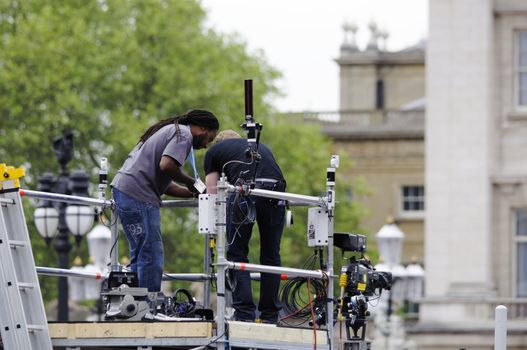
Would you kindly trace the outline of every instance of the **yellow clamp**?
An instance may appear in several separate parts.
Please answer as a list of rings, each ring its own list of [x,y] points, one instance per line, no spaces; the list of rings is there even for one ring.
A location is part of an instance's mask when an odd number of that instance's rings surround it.
[[[8,166],[4,163],[0,163],[0,189],[2,189],[2,182],[12,180],[15,188],[19,188],[20,187],[20,183],[19,179],[25,176],[25,170],[22,168],[15,168],[12,166]]]

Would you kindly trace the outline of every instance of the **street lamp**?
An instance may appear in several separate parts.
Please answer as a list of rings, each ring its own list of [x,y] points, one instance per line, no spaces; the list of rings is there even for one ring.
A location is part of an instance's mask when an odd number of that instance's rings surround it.
[[[377,240],[378,247],[380,255],[384,257],[384,262],[391,268],[400,263],[402,247],[402,245],[404,238],[404,234],[398,227],[394,222],[392,218],[389,218],[386,223],[378,232],[376,236]]]
[[[59,268],[69,269],[69,256],[72,246],[69,241],[68,233],[72,231],[76,237],[77,245],[93,223],[93,211],[88,206],[68,205],[63,202],[58,202],[42,201],[35,212],[35,225],[40,235],[45,239],[48,246],[54,237],[54,246],[59,258]],[[52,193],[82,196],[88,196],[89,177],[83,170],[76,170],[70,175],[67,169],[67,164],[71,161],[73,152],[73,132],[68,132],[53,140],[53,147],[62,170],[56,179],[51,173],[45,173],[38,181],[38,190]],[[65,322],[69,321],[68,298],[68,282],[66,277],[58,277],[58,321]]]
[[[76,240],[77,245],[79,245],[82,238],[89,230],[93,226],[94,218],[94,211],[92,207],[85,205],[69,204],[66,209],[65,217],[67,226],[74,235]],[[75,196],[88,196],[89,175],[82,170],[78,169],[73,171],[69,177],[70,181],[71,194]]]
[[[404,299],[405,287],[405,278],[406,272],[404,267],[400,264],[403,240],[404,240],[404,234],[394,222],[393,218],[389,217],[385,225],[380,229],[376,235],[379,254],[384,258],[384,262],[375,268],[384,269],[392,273],[392,287],[389,292],[386,304],[382,303],[386,311],[386,323],[383,323],[379,317],[379,323],[385,340],[384,349],[392,349],[397,347],[393,344],[399,344],[402,339],[393,339],[397,333],[395,328],[398,323],[390,318],[393,312],[392,301],[401,301]]]
[[[106,274],[110,258],[109,258],[111,247],[111,232],[109,228],[102,224],[97,224],[87,235],[88,248],[89,252],[89,264],[85,266],[81,266],[81,262],[79,257],[76,258],[72,270],[85,272]],[[101,291],[102,281],[91,278],[87,279],[79,278],[70,278],[69,281],[71,299],[76,301],[91,300],[97,300],[97,316],[99,321],[102,313]]]
[[[404,336],[404,322],[402,318],[395,315],[391,317],[393,312],[392,301],[397,305],[403,304],[407,318],[409,314],[413,317],[417,317],[418,307],[417,303],[422,296],[423,291],[424,271],[422,267],[414,261],[405,268],[400,262],[401,258],[402,246],[405,234],[398,227],[391,218],[390,218],[377,234],[377,242],[380,255],[384,259],[374,267],[380,271],[388,271],[392,273],[392,287],[387,300],[380,300],[381,306],[386,312],[386,319],[376,318],[376,321],[385,342],[384,346],[378,342],[377,347],[390,350],[406,348]]]
[[[412,263],[406,267],[407,281],[407,305],[406,309],[407,313],[415,317],[419,311],[419,306],[418,301],[422,298],[423,294],[424,281],[425,273],[423,268],[417,263],[417,259],[413,259]]]
[[[39,203],[37,208],[34,213],[34,221],[38,232],[45,240],[48,247],[51,241],[56,235],[59,222],[59,213],[53,206],[50,201],[42,200]],[[54,180],[53,175],[49,173],[46,173],[39,178],[39,190],[46,192],[51,192],[51,188]]]
[[[104,272],[110,262],[111,236],[111,230],[106,226],[102,224],[97,224],[90,232],[87,236],[89,252],[89,255],[94,257],[94,263],[100,270]]]

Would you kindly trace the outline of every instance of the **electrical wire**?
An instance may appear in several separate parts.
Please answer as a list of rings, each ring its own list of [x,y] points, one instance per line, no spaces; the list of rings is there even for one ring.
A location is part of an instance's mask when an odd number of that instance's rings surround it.
[[[114,249],[115,249],[116,246],[119,240],[120,234],[119,230],[117,230],[117,234],[115,239],[110,250],[109,255],[111,258]]]
[[[118,223],[118,217],[116,214],[115,219],[113,223],[110,216],[109,218],[105,211],[107,209],[111,207],[109,206],[103,206],[102,208],[101,206],[101,211],[98,215],[99,222],[105,226],[110,228],[112,226]],[[109,224],[106,224],[106,222],[109,222]]]
[[[314,314],[310,288],[311,283],[311,278],[308,278],[307,288],[308,290],[308,295],[310,311],[311,317],[313,322],[314,342],[314,350],[316,350],[317,343],[316,332],[316,322]]]
[[[298,323],[303,324],[309,321],[311,315],[310,308],[311,289],[314,289],[315,298],[311,300],[311,304],[314,310],[319,310],[323,313],[326,307],[326,289],[327,283],[321,280],[299,277],[297,277],[285,283],[281,290],[281,301],[286,315],[279,320],[283,321],[286,325],[293,325],[284,321],[288,319],[295,319]],[[306,285],[307,283],[308,294],[309,298],[306,301],[304,294]]]
[[[251,152],[251,161],[249,162],[245,162],[237,160],[232,160],[225,163],[222,168],[222,173],[224,173],[225,168],[228,164],[235,163],[243,164],[248,165],[252,165],[254,161],[254,157]]]
[[[109,218],[108,216],[105,212],[106,209],[110,208],[110,206],[103,206],[102,208],[101,206],[101,211],[98,215],[99,222],[103,225],[109,228],[110,228],[118,223],[118,215],[115,215],[115,219],[114,219],[113,223],[110,216]],[[119,240],[120,234],[120,232],[117,228],[117,234],[115,239],[112,245],[109,254],[110,259],[111,257],[113,252]],[[109,224],[105,223],[109,221]]]

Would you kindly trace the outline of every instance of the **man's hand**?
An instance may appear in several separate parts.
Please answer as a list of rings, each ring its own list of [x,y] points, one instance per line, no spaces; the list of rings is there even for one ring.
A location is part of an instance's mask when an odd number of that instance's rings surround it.
[[[188,184],[186,185],[188,190],[189,191],[194,194],[199,194],[199,192],[194,186],[194,182],[191,183],[193,184],[188,185]]]

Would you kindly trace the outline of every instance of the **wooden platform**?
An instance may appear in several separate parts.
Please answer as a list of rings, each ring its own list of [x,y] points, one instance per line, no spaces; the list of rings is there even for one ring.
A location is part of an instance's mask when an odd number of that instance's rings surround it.
[[[312,329],[302,329],[298,328],[282,327],[270,324],[265,324],[230,321],[228,322],[229,336],[229,342],[231,346],[244,347],[249,347],[251,346],[260,349],[313,349],[315,333]],[[328,349],[327,331],[317,331],[316,335],[317,349]]]
[[[104,322],[94,323],[84,322],[82,323],[49,323],[49,332],[54,347],[107,347],[111,348],[122,347],[176,346],[195,346],[208,344],[212,336],[212,322]]]
[[[104,348],[135,347],[143,349],[155,346],[189,348],[209,344],[213,339],[213,322],[102,322],[96,323],[82,322],[80,323],[49,323],[49,330],[53,346],[57,348]],[[309,329],[290,328],[267,324],[227,321],[230,346],[246,348],[269,349],[285,349],[289,350],[298,349],[313,349],[315,332]],[[317,350],[328,349],[327,335],[325,331],[316,331]]]

